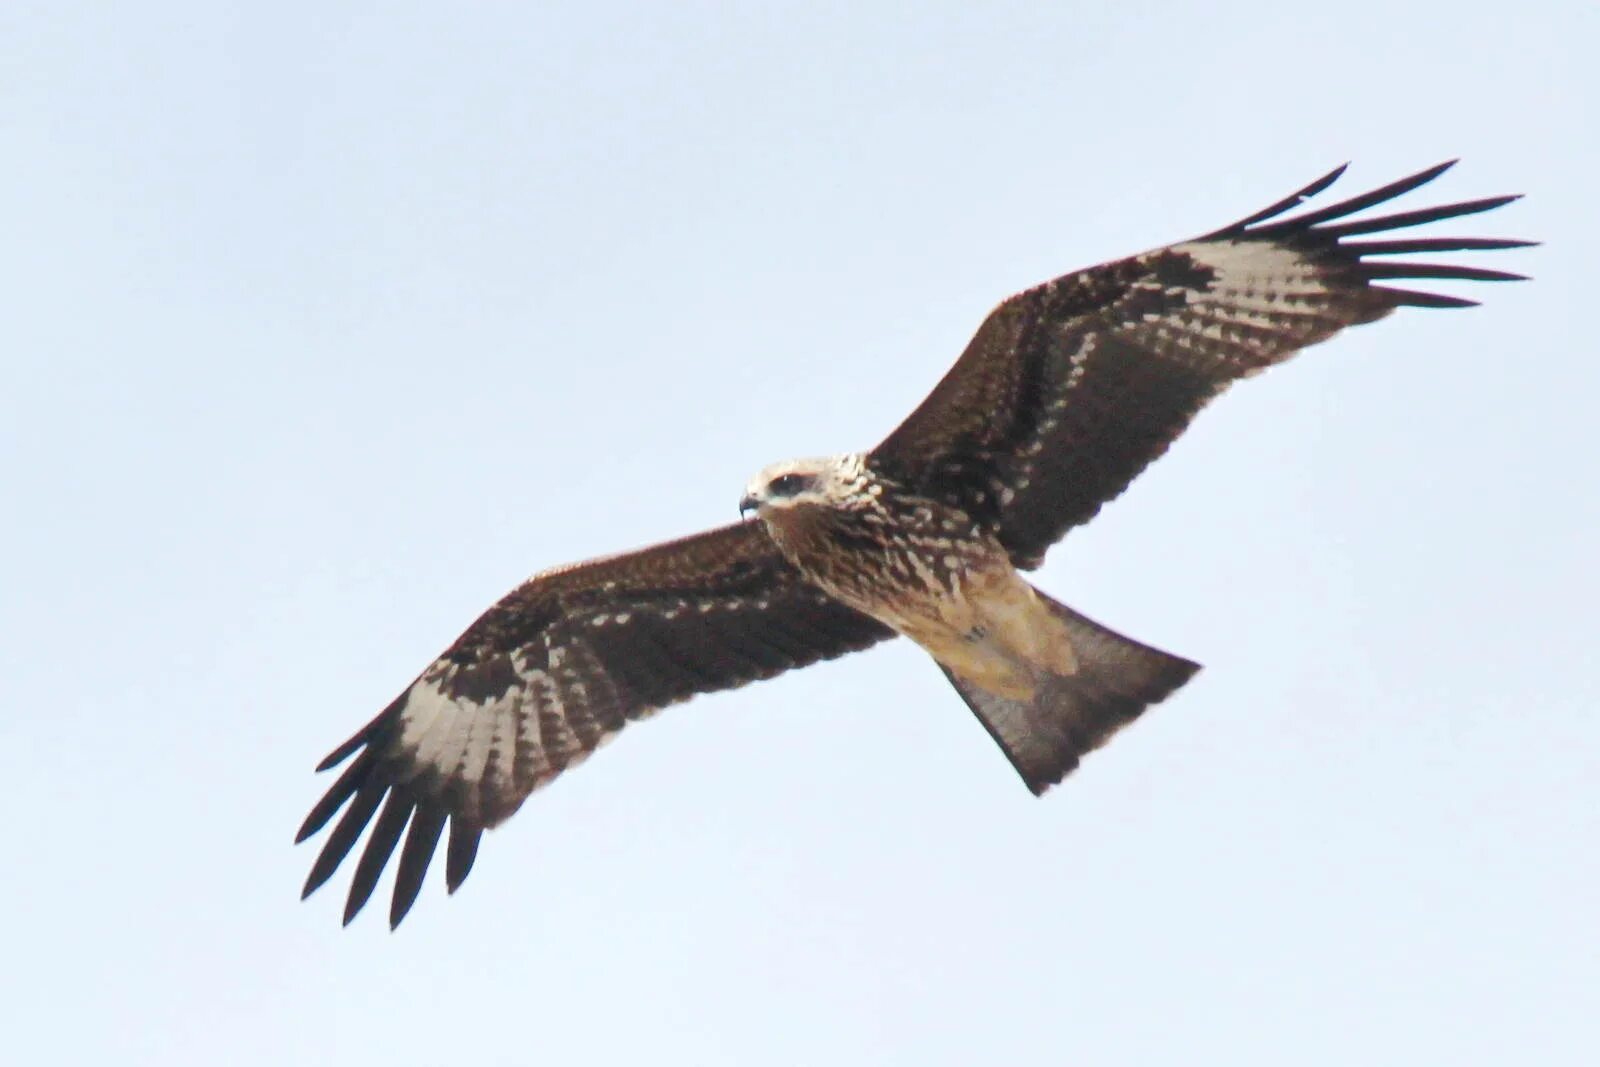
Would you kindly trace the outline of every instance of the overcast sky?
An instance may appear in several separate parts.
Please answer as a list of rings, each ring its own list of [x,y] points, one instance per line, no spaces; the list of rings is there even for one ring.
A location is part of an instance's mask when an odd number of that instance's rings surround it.
[[[1201,4],[1188,15],[1113,4],[95,4],[9,0],[0,16],[0,471],[5,497],[0,758],[13,835],[0,890],[0,1029],[14,1063],[1299,1064],[1593,1064],[1600,1035],[1596,425],[1594,5],[1571,4]],[[1350,158],[1349,194],[1457,155],[1464,164],[1404,206],[1518,191],[1525,202],[1439,231],[1542,238],[1546,246],[1474,259],[1538,276],[1527,285],[1454,287],[1486,301],[1472,312],[1408,312],[1350,333],[1229,394],[1122,499],[1057,549],[1037,579],[1058,598],[1207,669],[1041,801],[1031,797],[926,656],[904,644],[686,705],[635,728],[489,836],[464,890],[447,899],[438,871],[397,935],[377,907],[340,930],[343,885],[296,901],[313,849],[289,841],[327,782],[313,764],[386,703],[486,605],[533,570],[731,521],[746,477],[773,459],[871,446],[930,388],[995,301],[1042,278],[1224,225]]]

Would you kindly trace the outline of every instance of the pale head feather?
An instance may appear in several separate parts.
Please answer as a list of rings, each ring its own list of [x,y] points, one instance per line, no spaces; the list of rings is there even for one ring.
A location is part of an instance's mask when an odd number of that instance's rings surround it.
[[[868,480],[865,470],[865,457],[858,452],[827,457],[792,459],[769,465],[760,471],[746,486],[742,509],[781,509],[806,505],[829,507],[848,506],[850,501],[862,493]]]

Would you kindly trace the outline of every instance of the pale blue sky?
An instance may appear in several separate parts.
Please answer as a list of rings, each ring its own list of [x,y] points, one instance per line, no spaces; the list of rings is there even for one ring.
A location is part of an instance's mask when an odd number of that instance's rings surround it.
[[[1574,4],[1101,5],[92,4],[11,0],[0,15],[0,315],[5,365],[0,456],[8,507],[0,651],[13,692],[0,719],[0,771],[15,801],[0,900],[0,1027],[16,1063],[1274,1064],[1592,1064],[1600,1041],[1597,772],[1594,256],[1597,92],[1594,6]],[[937,671],[912,647],[893,647],[682,707],[638,727],[487,838],[472,879],[449,900],[434,878],[398,935],[375,913],[339,929],[340,890],[295,900],[313,851],[288,842],[326,782],[312,765],[384,704],[481,609],[532,570],[730,521],[746,477],[772,459],[870,446],[931,386],[998,298],[1055,273],[1218,227],[1350,158],[1349,193],[1459,154],[1466,162],[1408,205],[1521,190],[1528,200],[1453,230],[1542,239],[1546,247],[1489,257],[1536,282],[1474,289],[1481,310],[1404,314],[1350,333],[1226,397],[1125,497],[1051,556],[1039,584],[1119,629],[1204,662],[1208,669],[1043,800],[1031,798]]]

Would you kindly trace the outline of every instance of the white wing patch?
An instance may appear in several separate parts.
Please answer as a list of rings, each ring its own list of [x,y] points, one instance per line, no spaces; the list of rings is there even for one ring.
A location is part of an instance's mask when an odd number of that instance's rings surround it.
[[[559,718],[561,703],[548,671],[530,668],[524,655],[514,653],[511,663],[520,683],[499,697],[481,702],[447,692],[460,668],[454,664],[427,673],[413,684],[399,712],[401,731],[397,747],[408,756],[410,777],[429,772],[464,782],[470,795],[487,782],[505,790],[513,788],[519,752],[526,760],[531,753],[540,765],[533,769],[536,780],[548,777],[550,769],[543,757],[542,709],[551,708]]]
[[[458,765],[468,738],[473,718],[481,709],[476,705],[467,706],[445,695],[431,673],[418,680],[408,692],[401,713],[402,733],[399,746],[412,755],[412,760],[420,767],[435,767],[448,774]]]
[[[1257,310],[1281,314],[1307,299],[1325,296],[1329,288],[1321,278],[1317,267],[1296,251],[1266,242],[1217,240],[1176,245],[1171,251],[1183,254],[1214,272],[1216,276],[1206,296],[1207,302],[1218,301],[1238,310]]]
[[[1260,241],[1213,240],[1176,245],[1172,248],[1215,274],[1206,290],[1188,293],[1187,313],[1145,325],[1155,338],[1178,351],[1204,358],[1225,357],[1229,349],[1267,356],[1262,363],[1235,367],[1237,376],[1247,376],[1276,361],[1272,356],[1289,353],[1305,344],[1330,335],[1346,324],[1331,306],[1334,291],[1322,267],[1295,250]]]

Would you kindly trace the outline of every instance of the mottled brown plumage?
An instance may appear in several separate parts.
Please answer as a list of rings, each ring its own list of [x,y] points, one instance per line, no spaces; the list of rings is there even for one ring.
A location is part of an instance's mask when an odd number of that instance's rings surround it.
[[[869,455],[874,466],[906,484],[937,486],[947,499],[992,522],[1020,566],[1036,566],[1065,531],[1088,520],[1170,445],[1205,404],[1233,382],[1264,369],[1347,326],[1374,321],[1401,306],[1444,308],[1473,306],[1470,300],[1372,283],[1401,279],[1515,280],[1521,275],[1474,267],[1390,261],[1392,255],[1515,248],[1531,242],[1480,238],[1421,238],[1362,242],[1348,238],[1487,211],[1517,198],[1504,196],[1355,221],[1337,221],[1438,178],[1449,162],[1354,198],[1286,220],[1272,221],[1334,183],[1342,167],[1258,213],[1199,238],[1057,278],[1005,300],[987,317],[957,363],[921,405]]]
[[[1231,384],[1349,326],[1375,320],[1402,306],[1459,307],[1471,301],[1384,285],[1394,279],[1506,280],[1519,276],[1476,267],[1394,261],[1388,256],[1513,248],[1529,242],[1479,238],[1351,239],[1484,211],[1514,198],[1501,197],[1353,221],[1348,216],[1430,182],[1447,163],[1353,199],[1283,218],[1336,179],[1343,168],[1240,222],[1195,239],[1064,276],[1005,300],[983,323],[962,356],[921,405],[873,451],[770,467],[748,487],[745,502],[759,519],[636,552],[538,574],[488,611],[374,720],[322,762],[320,770],[351,761],[299,830],[301,841],[339,817],[312,868],[305,893],[325,883],[371,825],[346,901],[346,922],[365,904],[393,853],[400,853],[389,919],[396,925],[411,906],[447,824],[446,883],[453,892],[472,866],[482,831],[510,816],[532,791],[581,760],[628,722],[699,693],[726,689],[866,647],[900,633],[929,651],[1034,793],[1059,781],[1091,750],[1186,681],[1197,666],[1109,631],[1036,590],[1021,578],[1069,528],[1088,520],[1170,445],[1204,404]]]
[[[365,904],[410,815],[390,913],[395,925],[412,905],[447,816],[451,832],[446,874],[452,892],[467,875],[482,831],[508,818],[531,792],[603,744],[626,723],[701,692],[730,688],[869,646],[892,635],[889,629],[820,593],[785,561],[758,523],[740,523],[636,552],[557,569],[535,576],[490,609],[384,711],[319,764],[319,771],[356,757],[301,825],[297,842],[315,833],[348,803],[304,884],[307,895],[333,875],[388,792],[389,800],[360,861],[346,905],[346,922]]]

